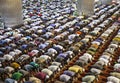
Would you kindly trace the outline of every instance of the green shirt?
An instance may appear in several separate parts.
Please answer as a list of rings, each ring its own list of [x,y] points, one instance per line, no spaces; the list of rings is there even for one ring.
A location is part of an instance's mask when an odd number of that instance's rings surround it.
[[[22,78],[23,75],[21,73],[17,72],[16,72],[12,75],[12,79],[16,80],[20,80],[18,79]]]
[[[31,62],[30,65],[31,65],[35,68],[38,68],[40,66],[36,63],[34,62]]]

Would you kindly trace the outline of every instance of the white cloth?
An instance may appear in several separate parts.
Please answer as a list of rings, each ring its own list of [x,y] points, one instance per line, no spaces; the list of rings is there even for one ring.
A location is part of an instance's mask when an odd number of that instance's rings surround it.
[[[117,78],[113,76],[109,76],[107,79],[107,80],[112,82],[115,83],[120,83],[120,79]]]
[[[7,54],[2,57],[9,61],[10,60],[14,59],[13,56],[12,56],[8,54]]]

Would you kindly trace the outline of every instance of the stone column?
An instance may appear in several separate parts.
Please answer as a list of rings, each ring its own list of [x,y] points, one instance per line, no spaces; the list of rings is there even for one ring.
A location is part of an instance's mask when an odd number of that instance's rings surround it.
[[[12,27],[23,23],[22,16],[22,0],[0,0],[0,11],[4,20],[6,28],[7,27]]]

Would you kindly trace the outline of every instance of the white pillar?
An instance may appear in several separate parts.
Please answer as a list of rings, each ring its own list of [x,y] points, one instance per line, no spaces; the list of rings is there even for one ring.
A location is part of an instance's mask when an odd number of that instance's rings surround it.
[[[86,0],[77,0],[77,10],[80,15],[84,13],[86,15],[92,15],[94,12],[94,0],[88,0],[90,1]]]
[[[2,16],[5,22],[5,26],[10,27],[16,26],[17,25],[22,24],[23,20],[22,22],[22,0],[0,0],[0,11],[2,14]]]

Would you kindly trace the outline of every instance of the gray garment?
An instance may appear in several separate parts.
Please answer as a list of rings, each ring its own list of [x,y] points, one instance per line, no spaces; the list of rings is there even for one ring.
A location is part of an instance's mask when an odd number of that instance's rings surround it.
[[[5,83],[19,83],[13,79],[7,78],[6,80],[5,78]]]
[[[102,70],[103,68],[103,66],[99,64],[96,64],[92,65],[92,68],[94,68]]]
[[[111,57],[108,55],[103,55],[99,58],[103,58],[109,60],[110,60]]]
[[[96,75],[99,75],[101,72],[101,70],[95,68],[91,68],[91,70],[90,71]]]
[[[53,72],[57,71],[59,67],[57,66],[52,65],[47,68]]]
[[[5,60],[5,58],[0,58],[0,62],[4,62]]]
[[[104,66],[106,64],[102,61],[98,61],[94,64],[100,64],[98,65]]]
[[[61,63],[57,62],[52,62],[52,65],[61,66]]]
[[[20,69],[19,72],[23,74],[25,76],[29,74],[29,72],[22,69]]]
[[[60,81],[66,82],[70,81],[71,77],[67,75],[63,74],[62,74],[59,79],[60,79]]]
[[[24,67],[27,71],[31,71],[33,68],[33,66],[32,66],[28,64],[29,65],[25,65]]]
[[[5,73],[5,69],[4,68],[0,68],[0,74],[4,74]]]
[[[95,79],[95,76],[93,75],[88,75],[82,78],[82,82],[92,83]]]
[[[28,55],[24,55],[20,56],[17,60],[19,62],[21,62],[30,58],[30,56]]]
[[[86,63],[89,62],[89,57],[85,56],[81,56],[80,58],[79,56],[79,59],[85,61]]]
[[[117,62],[114,66],[114,70],[119,70],[120,66],[119,62],[118,64]]]
[[[83,67],[87,64],[88,64],[88,62],[81,60],[77,60],[75,63],[75,64],[80,66]]]

